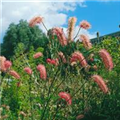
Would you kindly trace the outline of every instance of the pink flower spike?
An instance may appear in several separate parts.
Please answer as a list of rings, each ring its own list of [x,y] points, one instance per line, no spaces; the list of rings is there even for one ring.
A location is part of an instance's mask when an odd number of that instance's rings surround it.
[[[61,96],[59,97],[63,99],[68,103],[66,104],[70,105],[72,104],[72,100],[69,93],[64,92],[60,92],[58,95]]]
[[[102,77],[98,75],[93,75],[92,78],[98,85],[100,88],[105,94],[108,93],[108,88]]]
[[[58,54],[63,63],[66,63],[67,61],[63,53],[61,52],[58,53]]]
[[[24,68],[24,70],[27,74],[31,75],[32,74],[32,70],[28,67]]]
[[[68,42],[74,41],[73,40],[74,31],[76,20],[77,22],[77,18],[75,17],[70,17],[68,23],[68,30],[67,28],[68,36]]]
[[[49,57],[46,61],[47,63],[51,63],[51,59]]]
[[[4,63],[5,68],[7,69],[11,67],[12,65],[11,61],[6,60]]]
[[[51,64],[57,66],[58,64],[56,60],[57,59],[52,59]]]
[[[9,74],[17,79],[20,79],[20,75],[15,71],[14,70],[10,70],[9,73]]]
[[[57,27],[52,29],[52,34],[57,36],[57,37],[59,41],[62,46],[66,46],[67,44],[67,39],[64,33],[62,28]]]
[[[89,36],[84,35],[80,35],[80,39],[81,39],[83,44],[85,48],[89,50],[90,49],[92,48],[92,45],[88,37]]]
[[[41,16],[37,16],[33,18],[32,18],[29,23],[29,24],[30,27],[34,27],[36,24],[40,24],[42,22],[43,18]]]
[[[112,70],[114,66],[113,63],[111,55],[106,51],[108,50],[102,49],[99,51],[99,54],[107,70],[108,69],[110,72]]]
[[[84,29],[89,29],[91,27],[90,23],[84,20],[80,23],[80,27]]]
[[[57,58],[55,59],[51,59],[49,58],[45,61],[49,64],[51,64],[57,66],[59,63]]]
[[[37,69],[40,73],[40,77],[41,79],[46,80],[47,76],[46,69],[44,65],[40,64],[37,66]]]
[[[40,52],[37,53],[32,56],[36,59],[44,55]]]
[[[6,71],[6,69],[4,63],[6,60],[7,59],[3,56],[0,56],[0,70],[2,71]]]
[[[83,55],[83,54],[78,51],[77,51],[73,53],[71,58],[70,61],[71,64],[74,62],[80,61],[78,62],[80,63],[82,67],[86,67],[88,64],[85,59]]]

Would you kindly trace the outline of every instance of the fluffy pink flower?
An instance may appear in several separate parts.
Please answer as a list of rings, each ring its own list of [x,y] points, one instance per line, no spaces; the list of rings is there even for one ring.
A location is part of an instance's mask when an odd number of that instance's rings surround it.
[[[35,59],[40,57],[44,55],[40,52],[37,53],[32,56],[35,58]]]
[[[7,69],[11,67],[12,65],[11,61],[6,60],[4,63],[5,68]]]
[[[47,76],[46,69],[44,65],[40,64],[37,66],[37,69],[40,73],[40,77],[41,79],[46,80]]]
[[[61,52],[58,53],[58,54],[63,63],[66,63],[67,62],[65,57],[63,53]]]
[[[98,75],[93,75],[92,78],[98,85],[103,92],[106,93],[108,92],[108,88],[104,81],[102,77]]]
[[[84,29],[89,29],[91,27],[90,23],[84,20],[80,23],[80,27]]]
[[[71,65],[74,61],[75,62],[79,61],[82,67],[86,67],[88,65],[83,55],[83,54],[78,51],[73,53],[71,58],[70,61]]]
[[[101,49],[99,52],[99,54],[106,68],[110,71],[112,70],[114,65],[113,64],[112,58],[110,54],[104,49]]]
[[[0,70],[2,71],[6,71],[5,64],[3,63],[7,60],[6,59],[4,56],[0,56]]]
[[[56,59],[52,59],[48,58],[46,61],[47,63],[57,66],[58,64],[58,60]]]
[[[37,16],[33,18],[32,18],[29,23],[29,24],[30,27],[34,27],[36,24],[40,24],[42,22],[43,18],[41,16]]]
[[[57,27],[52,29],[52,33],[53,35],[57,35],[59,41],[62,46],[68,45],[67,44],[67,39],[64,33],[62,28],[59,28]]]
[[[73,41],[73,36],[74,32],[75,24],[77,20],[77,18],[75,17],[70,17],[68,23],[68,30],[67,28],[68,36],[68,40],[69,42]]]
[[[9,74],[17,79],[20,79],[20,75],[15,71],[14,70],[10,70],[9,73]]]
[[[51,59],[49,57],[46,61],[47,63],[51,63]]]
[[[80,35],[80,39],[81,39],[83,44],[86,49],[91,49],[92,47],[92,45],[88,37],[89,36],[84,35]]]
[[[63,99],[68,103],[66,104],[70,105],[72,104],[72,100],[69,93],[64,92],[60,92],[58,95],[61,96],[59,97]]]
[[[31,75],[32,74],[32,70],[28,67],[25,67],[24,70],[27,74]]]

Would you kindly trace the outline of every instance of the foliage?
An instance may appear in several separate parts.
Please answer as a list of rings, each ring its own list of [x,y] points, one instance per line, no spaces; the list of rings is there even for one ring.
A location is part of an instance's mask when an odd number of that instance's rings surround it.
[[[14,55],[11,59],[13,64],[12,69],[16,70],[20,75],[22,77],[18,80],[8,74],[2,75],[2,79],[3,83],[2,85],[3,89],[2,96],[2,104],[10,106],[9,113],[2,109],[2,116],[8,114],[8,118],[5,119],[16,119],[35,120],[33,119],[40,120],[38,119],[45,120],[53,120],[57,119],[64,120],[68,119],[69,120],[75,120],[77,116],[81,114],[85,116],[83,119],[86,120],[92,120],[96,119],[103,120],[119,120],[120,116],[120,111],[119,113],[120,105],[120,96],[119,92],[120,86],[120,73],[119,75],[120,67],[120,38],[107,38],[99,44],[93,45],[92,49],[86,50],[82,42],[76,41],[78,42],[69,42],[66,46],[62,46],[59,42],[57,35],[53,35],[50,30],[48,33],[48,37],[49,41],[45,44],[44,48],[38,45],[37,50],[34,45],[30,45],[29,52],[24,52],[26,45],[24,42],[19,42],[16,49],[14,51]],[[114,69],[111,71],[106,70],[100,57],[98,53],[101,48],[107,49],[112,56],[114,64]],[[72,66],[70,62],[71,55],[76,51],[80,51],[84,55],[86,60],[90,67],[82,67],[79,62]],[[91,79],[91,75],[98,74],[103,77],[109,89],[108,94],[104,94],[98,87]],[[39,73],[36,68],[38,64],[44,64],[46,68],[47,72],[47,79],[43,80],[40,78]],[[62,91],[70,93],[72,101],[72,105],[68,105],[66,101],[60,98],[57,94]],[[59,64],[55,65],[46,63],[46,58],[54,59],[59,58]],[[32,75],[27,75],[23,69],[28,66],[31,68],[33,72]],[[60,59],[58,53],[62,52],[65,56],[67,62],[65,63]],[[38,59],[34,59],[33,55],[38,52],[43,53],[43,57],[39,57]],[[94,54],[93,60],[92,62],[89,55]],[[97,66],[97,70],[93,68],[95,64]]]
[[[3,39],[3,43],[1,45],[1,54],[5,56],[9,59],[13,56],[14,56],[15,51],[17,48],[19,43],[23,43],[24,45],[24,51],[28,52],[29,51],[31,46],[33,46],[36,50],[39,46],[44,47],[47,41],[45,34],[37,27],[39,26],[37,26],[30,28],[27,22],[28,21],[20,20],[19,24],[10,23],[12,24],[10,24],[8,29]]]

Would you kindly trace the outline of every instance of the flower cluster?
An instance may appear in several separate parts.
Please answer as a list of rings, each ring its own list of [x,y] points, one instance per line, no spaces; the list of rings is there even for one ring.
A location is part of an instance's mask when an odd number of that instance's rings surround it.
[[[42,22],[43,18],[41,16],[37,16],[33,18],[29,21],[29,26],[32,27],[33,27],[37,24],[40,24]]]
[[[78,51],[77,51],[73,53],[71,58],[70,61],[71,64],[75,62],[79,61],[79,62],[82,67],[86,67],[88,65],[87,62],[84,57],[83,54]]]
[[[95,73],[96,73],[98,69],[97,64],[94,64],[95,59],[94,58],[94,52],[92,46],[92,45],[88,36],[83,34],[79,35],[77,34],[74,38],[74,33],[75,25],[77,20],[75,17],[71,17],[68,22],[67,36],[64,32],[62,28],[56,27],[51,29],[51,35],[58,37],[54,40],[54,36],[53,38],[51,43],[51,38],[52,37],[48,36],[49,41],[48,42],[48,47],[52,42],[53,48],[56,44],[55,48],[57,49],[53,50],[55,49],[50,48],[50,54],[52,50],[56,52],[51,55],[45,56],[43,53],[39,52],[36,53],[32,56],[34,60],[37,64],[36,63],[35,72],[33,67],[31,64],[27,64],[28,66],[25,65],[23,68],[24,74],[26,74],[28,78],[32,78],[29,80],[35,79],[36,84],[39,84],[37,80],[36,81],[37,76],[38,75],[34,76],[34,73],[38,72],[41,80],[45,80],[44,82],[48,81],[46,85],[48,85],[49,87],[49,83],[51,83],[49,89],[47,96],[48,98],[47,105],[45,102],[45,108],[42,112],[44,113],[48,104],[50,99],[52,98],[52,95],[49,95],[53,86],[54,85],[58,85],[53,81],[57,80],[55,79],[54,78],[52,82],[50,77],[50,80],[49,77],[53,76],[48,74],[50,72],[46,70],[53,67],[54,68],[50,70],[52,74],[53,72],[58,70],[54,76],[58,78],[57,73],[60,74],[60,78],[62,76],[61,72],[63,68],[66,73],[70,70],[70,75],[72,70],[77,70],[77,72],[75,73],[81,72],[81,79],[92,78],[92,79],[99,87],[103,93],[108,94],[109,90],[105,81],[100,75],[96,75]],[[16,71],[11,69],[12,63],[11,61],[7,60],[4,56],[0,56],[0,71],[5,72],[16,79],[18,79],[17,86],[18,87],[19,87],[22,80],[20,80],[20,75]],[[113,69],[113,63],[111,55],[109,54],[107,50],[103,49],[102,49],[98,52],[97,52],[102,60],[105,67],[110,71]],[[73,97],[77,94],[70,95],[70,91],[67,91],[65,88],[64,91],[60,92],[56,91],[57,92],[57,96],[62,103],[64,99],[67,104],[65,105],[72,105],[74,102]],[[30,27],[34,27],[37,24],[42,23],[44,27],[43,19],[41,16],[37,16],[30,20],[29,25]],[[79,31],[81,28],[86,30],[91,27],[90,23],[85,20],[81,22],[79,26]],[[83,47],[83,51],[77,46],[77,42],[75,42],[75,37],[76,39],[78,35],[80,37],[81,43]],[[84,118],[84,114],[80,114],[75,118],[78,120]],[[40,63],[38,63],[40,57],[44,57],[43,61]],[[18,114],[25,116],[27,114],[22,111]],[[64,76],[64,82],[67,77],[69,74],[68,74]],[[60,108],[60,105],[56,106]],[[80,90],[79,88],[78,90],[74,90],[76,91]],[[45,115],[43,113],[43,118],[44,116]],[[56,42],[56,40],[60,41]],[[28,89],[31,90],[32,89],[30,88]],[[90,71],[94,70],[93,71],[93,72]],[[31,92],[30,90],[30,94],[31,94]],[[44,106],[40,107],[43,108],[43,107]],[[57,86],[55,87],[58,88]]]
[[[113,63],[112,58],[108,52],[106,51],[108,50],[102,49],[99,51],[99,54],[101,58],[102,59],[104,64],[107,70],[108,69],[110,72],[113,68]]]
[[[89,36],[84,35],[80,35],[80,39],[81,39],[83,44],[85,48],[89,50],[90,49],[92,48],[92,45],[88,37]]]
[[[107,93],[108,91],[107,85],[106,84],[101,76],[97,75],[93,75],[92,78],[98,85],[104,93]]]
[[[47,74],[45,66],[41,64],[40,63],[37,67],[37,71],[38,70],[40,74],[40,78],[44,80],[46,80],[47,76]]]

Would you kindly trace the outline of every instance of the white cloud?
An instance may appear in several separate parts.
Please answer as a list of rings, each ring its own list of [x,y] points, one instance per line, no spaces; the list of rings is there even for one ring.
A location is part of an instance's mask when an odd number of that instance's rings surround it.
[[[80,35],[82,34],[86,35],[91,39],[96,37],[96,32],[92,33],[91,34],[88,30],[82,29],[81,29],[79,35],[76,39],[79,39]],[[75,29],[74,35],[75,37],[79,29],[79,26],[76,26]]]
[[[2,31],[4,34],[8,27],[11,22],[18,23],[20,19],[23,19],[28,21],[33,17],[37,15],[40,15],[44,17],[44,20],[46,25],[48,29],[58,26],[58,27],[62,27],[66,24],[67,24],[68,17],[67,13],[70,11],[74,11],[76,9],[76,5],[78,5],[77,0],[67,0],[68,1],[66,2],[40,2],[44,0],[39,0],[39,2],[9,2],[3,2],[2,5]],[[83,2],[86,0],[79,0],[79,5],[82,7],[86,7]],[[84,31],[84,33],[88,34],[91,38],[95,36],[91,34],[87,31]],[[62,1],[66,1],[66,0],[60,0]],[[44,30],[42,26],[40,27]],[[74,1],[75,2],[70,2],[70,1]],[[51,0],[48,0],[45,1],[50,1]]]
[[[9,24],[12,22],[18,23],[20,19],[25,19],[29,21],[32,17],[36,15],[40,15],[44,17],[45,19],[45,21],[48,26],[48,28],[49,28],[56,26],[61,26],[65,24],[67,19],[67,14],[62,12],[67,11],[74,11],[75,9],[76,4],[74,3],[70,4],[72,3],[57,3],[41,2],[36,2],[28,3],[30,2],[25,3],[21,2],[19,3],[15,2],[9,3],[10,2],[5,2],[3,3],[2,4],[2,22],[3,30],[6,30]]]

